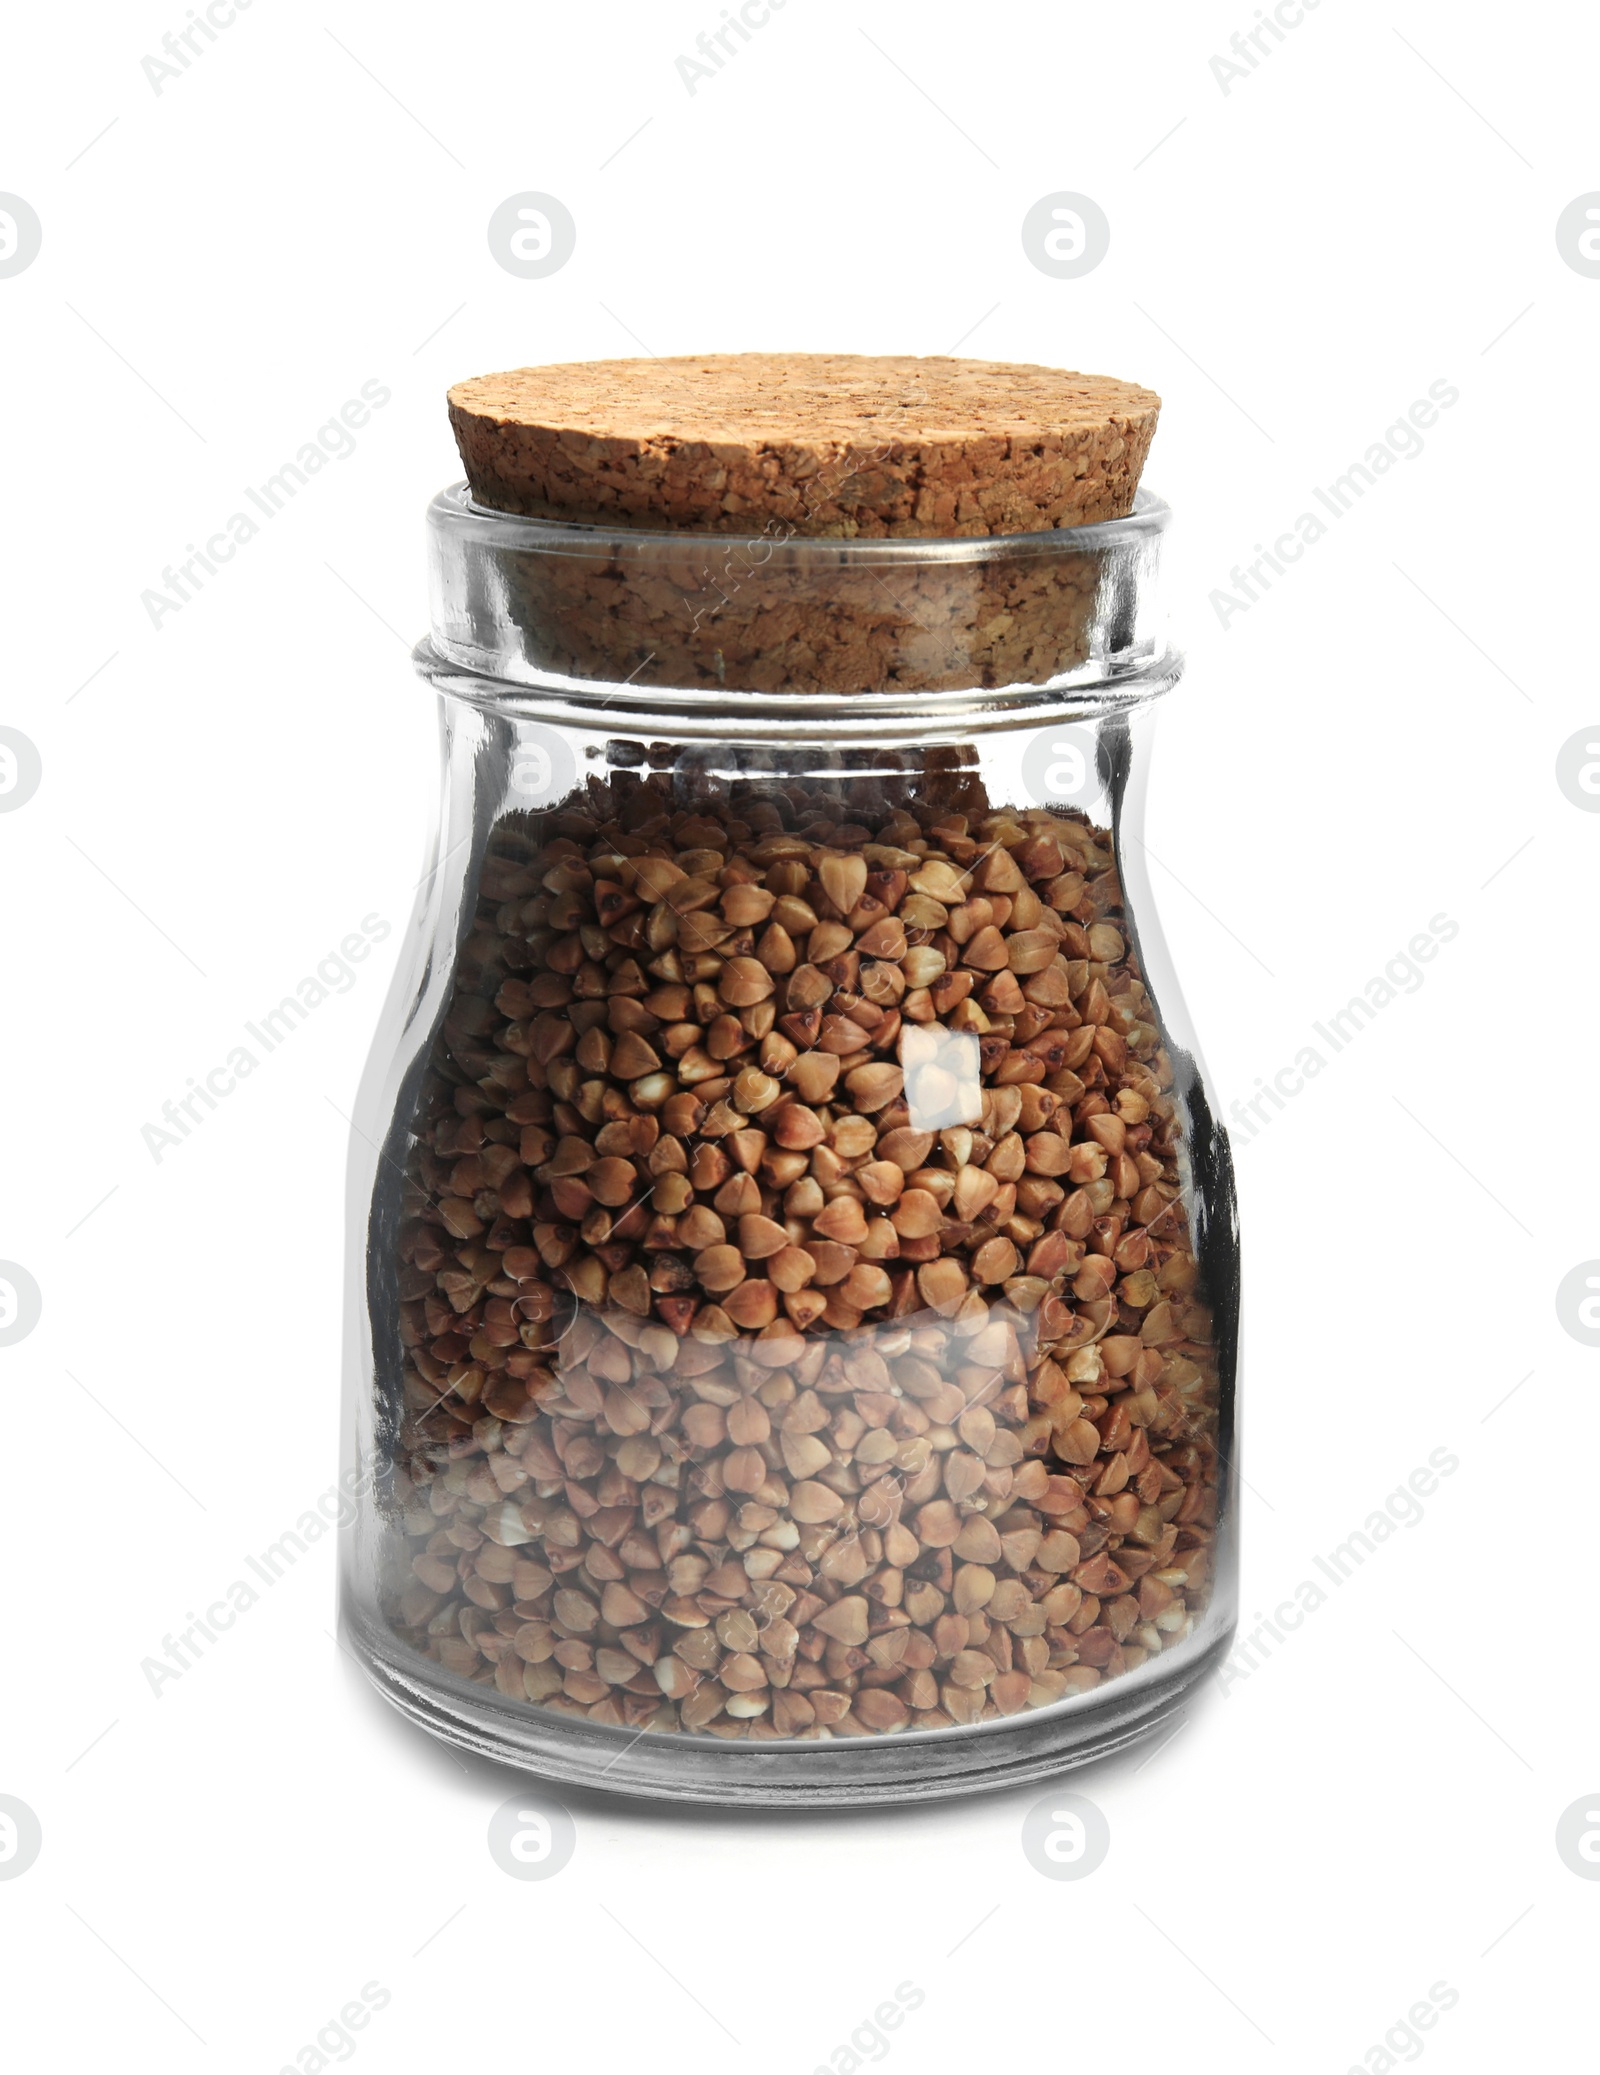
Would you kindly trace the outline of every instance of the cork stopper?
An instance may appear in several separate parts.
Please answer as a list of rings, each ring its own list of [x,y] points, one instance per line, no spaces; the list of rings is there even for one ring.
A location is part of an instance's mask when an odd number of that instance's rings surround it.
[[[549,365],[479,376],[449,390],[451,420],[474,501],[492,509],[555,520],[630,528],[809,538],[946,538],[1040,532],[1125,517],[1132,509],[1160,407],[1156,394],[1124,381],[1039,366],[939,357],[751,353]]]

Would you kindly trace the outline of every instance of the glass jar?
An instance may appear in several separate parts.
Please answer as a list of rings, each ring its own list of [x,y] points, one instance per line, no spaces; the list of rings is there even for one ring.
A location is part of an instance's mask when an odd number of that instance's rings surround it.
[[[1138,836],[1151,709],[1180,674],[1162,634],[1155,592],[1166,506],[1144,492],[1127,519],[1051,534],[932,541],[717,538],[564,525],[478,510],[458,485],[430,508],[433,632],[415,658],[440,700],[445,782],[435,848],[361,1094],[352,1145],[347,1451],[364,1510],[345,1540],[345,1631],[381,1692],[436,1735],[558,1780],[695,1802],[829,1805],[934,1797],[1039,1778],[1149,1734],[1226,1650],[1234,1619],[1233,1436],[1238,1280],[1232,1169],[1156,925]]]

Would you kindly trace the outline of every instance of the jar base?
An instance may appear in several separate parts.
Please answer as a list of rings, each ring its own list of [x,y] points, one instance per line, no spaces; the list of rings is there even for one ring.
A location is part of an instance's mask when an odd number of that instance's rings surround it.
[[[998,1721],[957,1729],[819,1742],[749,1742],[626,1729],[509,1705],[497,1693],[427,1664],[350,1610],[344,1631],[368,1679],[394,1708],[441,1741],[555,1783],[634,1798],[726,1807],[813,1809],[903,1804],[1007,1790],[1104,1758],[1151,1737],[1178,1712],[1186,1694],[1225,1657],[1234,1635],[1231,1622],[1090,1693]]]

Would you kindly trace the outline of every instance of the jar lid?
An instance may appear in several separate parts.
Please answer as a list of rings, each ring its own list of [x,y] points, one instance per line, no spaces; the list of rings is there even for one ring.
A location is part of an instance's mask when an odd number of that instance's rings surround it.
[[[472,496],[483,507],[567,522],[742,536],[862,539],[990,536],[1080,527],[1130,513],[1161,406],[1155,393],[1119,379],[1050,367],[939,356],[741,353],[531,366],[474,378],[449,391],[449,412]]]

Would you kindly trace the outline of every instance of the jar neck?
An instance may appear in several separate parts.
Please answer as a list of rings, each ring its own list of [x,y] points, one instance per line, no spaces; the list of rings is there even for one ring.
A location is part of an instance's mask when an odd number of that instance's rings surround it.
[[[1083,715],[1153,697],[1174,682],[1180,661],[1167,645],[1159,602],[1159,552],[1169,510],[1146,492],[1126,519],[1044,534],[926,540],[749,539],[564,525],[481,510],[459,485],[435,498],[429,514],[432,635],[417,649],[417,668],[449,697],[588,726],[603,712],[624,732],[666,724],[688,736],[715,738],[732,726],[746,739],[882,740]]]

